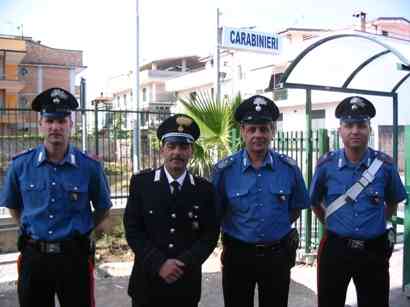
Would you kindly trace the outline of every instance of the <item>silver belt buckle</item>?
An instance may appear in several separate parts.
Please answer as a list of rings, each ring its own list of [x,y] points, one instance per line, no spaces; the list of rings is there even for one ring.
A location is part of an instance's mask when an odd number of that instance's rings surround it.
[[[61,248],[59,243],[47,243],[46,246],[46,253],[52,254],[61,253]]]
[[[365,246],[365,241],[361,240],[350,239],[348,244],[350,248],[354,249],[363,250]]]

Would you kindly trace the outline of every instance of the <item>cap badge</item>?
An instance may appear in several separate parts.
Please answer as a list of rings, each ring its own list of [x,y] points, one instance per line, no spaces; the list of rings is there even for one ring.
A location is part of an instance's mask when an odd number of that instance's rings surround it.
[[[62,90],[58,89],[53,89],[55,90],[51,91],[50,96],[52,98],[52,102],[55,104],[59,104],[62,98],[63,99],[67,99],[68,97]]]
[[[261,111],[262,108],[261,105],[265,105],[267,104],[265,100],[261,98],[258,97],[254,99],[253,104],[255,105],[255,109],[257,112]]]
[[[177,131],[182,132],[184,131],[184,127],[187,127],[191,125],[192,123],[192,119],[184,116],[182,116],[177,118],[176,117],[176,122],[178,125]]]
[[[357,110],[359,108],[364,108],[365,106],[365,104],[361,98],[357,97],[353,97],[350,101],[351,106],[352,110]]]

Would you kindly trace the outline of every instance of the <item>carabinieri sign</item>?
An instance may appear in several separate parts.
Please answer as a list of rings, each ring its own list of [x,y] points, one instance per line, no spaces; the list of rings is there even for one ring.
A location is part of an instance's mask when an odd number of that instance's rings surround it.
[[[258,32],[252,31],[248,29],[233,28],[227,27],[222,27],[222,38],[221,47],[224,48],[244,50],[250,51],[267,53],[274,54],[279,54],[282,47],[282,43],[280,38],[277,34]]]

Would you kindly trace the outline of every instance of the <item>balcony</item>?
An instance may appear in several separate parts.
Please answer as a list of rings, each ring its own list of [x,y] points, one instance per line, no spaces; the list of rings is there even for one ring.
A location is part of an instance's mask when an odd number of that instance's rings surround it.
[[[13,79],[7,78],[6,80],[5,76],[0,74],[0,90],[6,90],[6,91],[8,94],[17,93],[23,89],[25,85],[25,82],[21,80],[16,79],[18,78]]]

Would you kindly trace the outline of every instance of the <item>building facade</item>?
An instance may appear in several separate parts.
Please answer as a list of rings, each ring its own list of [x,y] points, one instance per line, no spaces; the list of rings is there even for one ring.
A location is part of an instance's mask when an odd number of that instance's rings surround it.
[[[11,112],[5,112],[5,109],[29,109],[35,96],[44,90],[51,87],[61,87],[76,95],[75,81],[76,75],[80,72],[85,69],[82,60],[82,51],[51,48],[31,39],[30,37],[24,37],[0,35],[0,128],[9,129],[28,129],[36,127],[37,123],[37,118],[28,112],[23,119],[17,119],[16,114]]]

